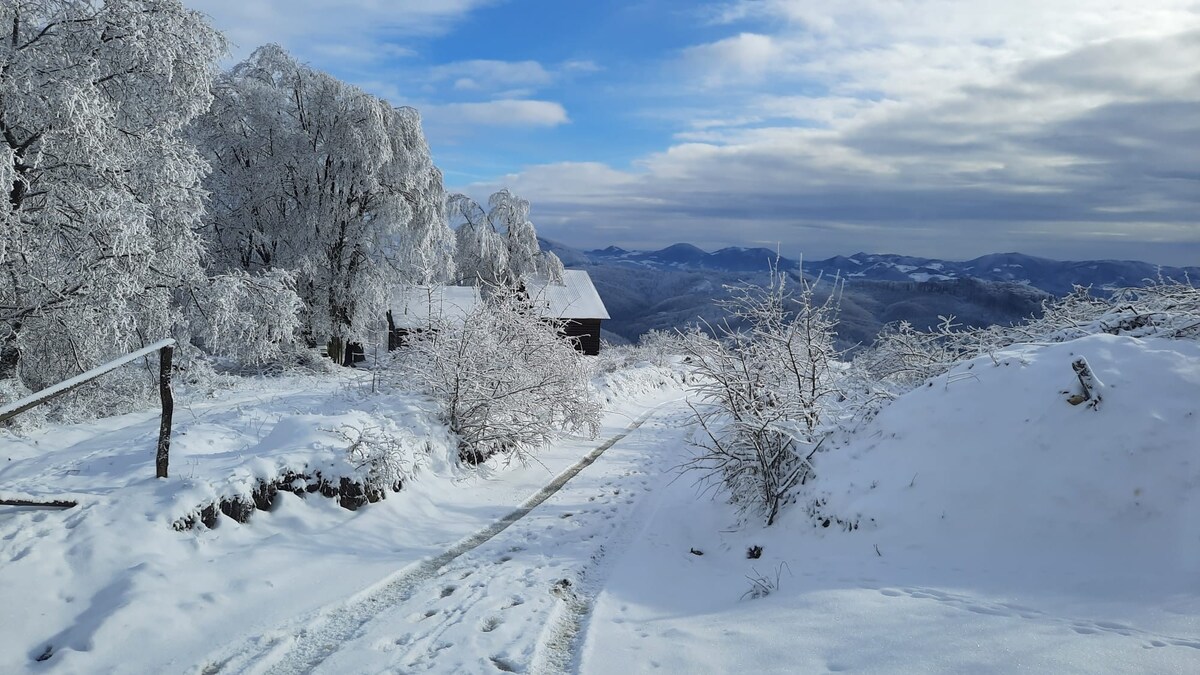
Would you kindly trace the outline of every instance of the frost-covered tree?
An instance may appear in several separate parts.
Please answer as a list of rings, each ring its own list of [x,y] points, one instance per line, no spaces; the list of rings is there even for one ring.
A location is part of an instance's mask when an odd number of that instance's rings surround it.
[[[384,316],[392,287],[398,283],[427,284],[449,278],[453,271],[453,234],[447,226],[441,174],[432,162],[416,110],[395,107],[329,75],[300,64],[277,45],[267,45],[217,80],[213,107],[194,131],[214,167],[206,184],[212,194],[206,225],[214,265],[220,269],[286,270],[294,274],[304,306],[303,336],[312,344],[327,342],[336,360],[347,342],[363,339],[367,330]]]
[[[0,209],[0,380],[17,380],[29,389],[48,385],[171,332],[182,320],[178,290],[202,282],[200,223],[206,163],[183,137],[184,127],[209,107],[216,61],[225,49],[222,37],[200,16],[176,0],[6,0],[0,4],[0,179],[7,197]]]
[[[522,277],[532,274],[545,276],[559,282],[563,275],[563,264],[554,253],[540,250],[535,227],[529,219],[530,203],[505,189],[492,194],[488,201],[489,209],[485,212],[483,208],[468,196],[460,194],[451,195],[448,200],[448,213],[452,226],[456,227],[456,257],[458,265],[458,278],[461,283],[480,283],[490,285],[517,286]]]
[[[700,451],[687,467],[697,471],[746,511],[762,513],[770,525],[797,485],[804,483],[812,472],[811,458],[825,435],[833,428],[840,404],[846,400],[835,344],[837,319],[837,294],[831,294],[822,302],[817,300],[815,283],[800,276],[795,280],[799,292],[791,292],[788,274],[772,268],[767,286],[743,285],[728,288],[731,297],[721,302],[728,319],[704,332],[697,330],[685,335],[682,346],[698,376],[692,386],[695,395],[690,403],[698,429],[695,442]]]
[[[433,319],[429,328],[410,335],[404,349],[397,352],[396,369],[406,387],[414,383],[437,401],[447,425],[460,439],[459,455],[462,460],[475,464],[499,453],[525,459],[561,431],[597,433],[600,408],[589,392],[583,356],[560,335],[561,324],[541,318],[528,301],[502,289],[487,289],[487,301],[476,306],[461,320]]]

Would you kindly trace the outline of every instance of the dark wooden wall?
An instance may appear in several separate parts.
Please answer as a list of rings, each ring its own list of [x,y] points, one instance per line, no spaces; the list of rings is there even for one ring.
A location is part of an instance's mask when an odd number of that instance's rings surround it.
[[[563,334],[568,337],[577,338],[578,350],[587,355],[598,355],[600,350],[601,319],[573,319],[567,321],[563,328]]]

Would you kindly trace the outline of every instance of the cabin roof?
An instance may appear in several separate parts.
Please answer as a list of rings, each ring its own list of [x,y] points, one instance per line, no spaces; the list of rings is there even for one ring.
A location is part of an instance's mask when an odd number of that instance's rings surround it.
[[[393,325],[398,328],[412,329],[428,325],[431,317],[460,322],[483,301],[479,287],[475,286],[398,286],[393,293],[391,307]],[[533,302],[540,308],[542,316],[558,319],[610,319],[609,315],[587,272],[582,270],[565,270],[561,283],[555,283],[543,276],[526,276],[524,280],[526,291]]]
[[[548,278],[540,276],[529,276],[525,278],[526,290],[530,298],[536,301],[540,299],[546,303],[546,310],[543,315],[559,319],[609,319],[610,317],[588,273],[583,270],[565,270],[561,284],[551,282]]]
[[[429,325],[431,317],[460,322],[482,302],[478,286],[439,286],[401,286],[396,288],[392,296],[391,307],[392,320],[395,327],[410,329]]]

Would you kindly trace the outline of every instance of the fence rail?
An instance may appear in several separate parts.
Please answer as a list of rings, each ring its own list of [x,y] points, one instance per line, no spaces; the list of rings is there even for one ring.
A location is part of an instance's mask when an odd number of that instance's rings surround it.
[[[162,409],[159,438],[156,453],[156,477],[167,478],[171,427],[173,411],[173,395],[170,379],[173,352],[176,340],[168,338],[157,342],[16,401],[0,406],[0,423],[47,402],[120,367],[158,351],[160,359],[159,387]]]

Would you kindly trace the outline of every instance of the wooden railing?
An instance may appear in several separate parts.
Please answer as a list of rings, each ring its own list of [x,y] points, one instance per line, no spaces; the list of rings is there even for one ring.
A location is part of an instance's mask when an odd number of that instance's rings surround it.
[[[156,477],[167,478],[168,471],[170,440],[173,410],[173,393],[170,380],[173,351],[176,343],[175,339],[167,338],[146,347],[16,401],[0,406],[0,423],[39,405],[47,402],[120,367],[155,352],[159,352],[159,388],[161,403],[160,429],[156,453]]]

